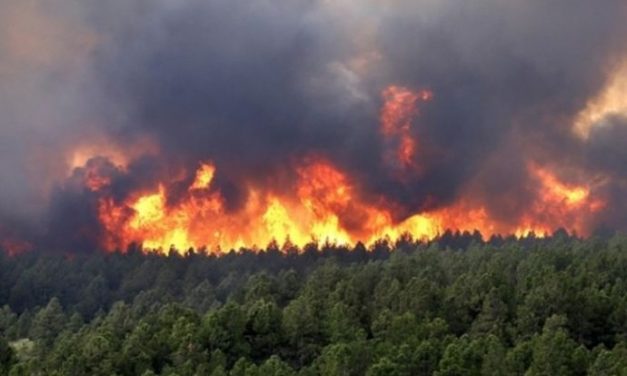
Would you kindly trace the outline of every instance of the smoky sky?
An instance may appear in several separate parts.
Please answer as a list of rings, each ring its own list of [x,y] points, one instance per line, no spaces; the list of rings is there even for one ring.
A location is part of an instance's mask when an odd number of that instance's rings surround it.
[[[624,0],[591,1],[587,0],[482,0],[358,1],[354,0],[158,1],[77,1],[7,0],[0,5],[0,199],[0,221],[6,229],[18,222],[43,234],[63,234],[62,228],[80,225],[58,220],[76,212],[79,223],[93,223],[94,199],[70,182],[77,172],[67,171],[68,151],[81,143],[106,142],[124,150],[139,150],[125,174],[107,166],[114,179],[113,195],[121,200],[133,189],[147,189],[164,177],[174,179],[180,166],[195,166],[210,159],[218,168],[216,182],[223,190],[230,210],[237,210],[247,198],[238,187],[250,182],[280,190],[291,190],[297,164],[310,155],[323,156],[348,173],[365,197],[392,203],[398,220],[414,212],[445,206],[465,194],[482,201],[494,217],[513,220],[534,197],[525,166],[530,159],[547,164],[576,181],[604,178],[603,195],[614,198],[626,191],[625,118],[610,118],[586,140],[576,139],[571,130],[575,116],[604,88],[614,65],[625,60],[627,49],[627,6]],[[420,147],[421,173],[406,173],[382,157],[387,151],[378,126],[383,89],[390,85],[434,91],[434,100],[421,104],[411,130]],[[608,212],[599,220],[627,229],[626,216]],[[147,138],[157,143],[157,155],[143,155],[137,145]]]

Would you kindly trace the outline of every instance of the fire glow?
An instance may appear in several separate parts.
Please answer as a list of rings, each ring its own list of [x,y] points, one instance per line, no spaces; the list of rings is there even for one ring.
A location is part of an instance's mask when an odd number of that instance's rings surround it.
[[[61,2],[52,13],[45,2],[9,0],[0,5],[0,41],[5,57],[0,63],[0,107],[3,112],[0,139],[0,252],[36,251],[68,254],[132,249],[136,245],[165,251],[206,248],[212,252],[290,244],[303,248],[311,242],[374,246],[380,238],[448,239],[449,231],[480,231],[484,238],[551,234],[560,229],[582,237],[627,231],[627,38],[627,1],[581,2],[571,8],[550,2],[506,2],[460,5],[447,1],[362,3],[353,1],[293,2],[234,7],[230,2],[151,2],[150,8],[107,2],[89,3]]]
[[[301,247],[311,242],[328,242],[336,244],[354,244],[359,241],[370,244],[382,238],[396,239],[408,233],[415,239],[433,239],[447,230],[480,231],[484,237],[500,234],[528,235],[534,232],[538,237],[562,227],[572,232],[585,233],[586,229],[581,214],[594,212],[603,206],[602,201],[593,199],[589,187],[563,183],[549,169],[530,163],[527,172],[536,183],[534,201],[526,214],[516,223],[495,220],[481,203],[461,197],[452,204],[414,213],[401,220],[395,219],[394,204],[383,197],[367,196],[347,173],[325,158],[309,156],[296,166],[296,180],[289,192],[274,192],[266,187],[250,185],[245,187],[245,204],[236,210],[227,209],[225,195],[213,182],[221,168],[210,161],[202,161],[195,168],[194,178],[176,200],[172,200],[165,180],[149,191],[132,194],[123,202],[117,202],[103,193],[99,199],[98,216],[105,233],[101,246],[107,250],[122,249],[132,243],[141,243],[145,249],[180,250],[205,247],[214,252],[243,247],[263,247],[274,241],[280,244],[284,242]],[[415,92],[403,87],[391,86],[382,91],[383,103],[380,116],[382,135],[395,141],[388,145],[397,163],[405,169],[416,164],[419,145],[411,124],[420,116],[419,104],[431,101],[434,94],[427,90]],[[110,180],[87,168],[83,182],[87,189],[99,194],[107,191]],[[408,174],[420,172],[417,165]]]
[[[418,143],[416,139],[413,135],[412,125],[412,121],[419,113],[418,103],[430,101],[433,97],[433,93],[428,90],[423,90],[415,92],[403,87],[393,85],[386,88],[383,92],[384,104],[380,115],[381,132],[388,140],[395,144],[395,158],[404,168],[414,166],[414,160]]]
[[[485,237],[505,232],[524,237],[533,231],[538,237],[560,226],[559,219],[575,215],[582,210],[596,210],[598,204],[591,202],[587,188],[566,186],[545,170],[533,170],[541,182],[539,198],[523,224],[513,227],[490,220],[484,207],[470,205],[461,201],[449,207],[413,215],[399,223],[394,223],[390,209],[365,201],[346,175],[327,162],[319,160],[305,165],[298,171],[299,179],[294,197],[283,197],[269,193],[262,194],[253,187],[249,188],[247,203],[241,211],[230,213],[224,208],[224,199],[220,191],[212,191],[212,174],[217,168],[208,162],[201,165],[185,199],[173,206],[168,206],[167,192],[163,184],[154,192],[141,195],[118,206],[107,199],[101,199],[99,215],[108,235],[104,246],[108,249],[121,249],[132,242],[142,242],[146,249],[170,249],[184,250],[206,246],[213,250],[235,249],[248,246],[264,246],[273,241],[290,243],[301,247],[312,241],[321,241],[339,244],[353,244],[360,240],[370,244],[383,237],[396,238],[407,233],[418,239],[432,239],[448,229],[463,231],[479,230]],[[582,231],[581,224],[576,222],[572,231]]]

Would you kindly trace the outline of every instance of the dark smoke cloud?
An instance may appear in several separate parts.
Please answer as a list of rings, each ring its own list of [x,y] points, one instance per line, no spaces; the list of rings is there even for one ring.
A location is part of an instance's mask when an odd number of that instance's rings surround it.
[[[415,195],[414,186],[422,185],[427,192],[439,192],[445,200],[455,196],[466,181],[479,173],[482,177],[481,185],[494,199],[486,201],[497,216],[500,210],[511,206],[501,202],[518,196],[521,209],[527,205],[524,160],[534,157],[539,140],[542,149],[554,158],[558,157],[565,142],[569,144],[571,123],[567,123],[602,86],[606,79],[608,61],[617,55],[625,55],[625,39],[619,36],[625,33],[625,3],[621,1],[606,2],[602,6],[585,1],[483,1],[475,2],[451,1],[434,3],[426,16],[420,7],[404,8],[385,19],[382,35],[383,55],[387,57],[391,79],[414,86],[427,85],[442,99],[426,110],[420,134],[446,151],[445,158],[438,160],[431,171],[435,176],[428,176],[407,186],[407,195],[421,200],[424,194]]]
[[[590,179],[595,179],[599,181],[596,193],[610,203],[600,215],[598,219],[599,225],[611,228],[618,228],[624,230],[627,225],[627,205],[624,198],[627,197],[627,175],[624,170],[627,165],[627,119],[624,115],[610,115],[600,121],[600,123],[592,131],[588,142],[582,146],[587,171],[590,171]]]
[[[149,137],[157,143],[160,154],[143,156],[131,161],[126,173],[108,165],[114,197],[122,201],[133,190],[149,189],[166,176],[174,193],[193,178],[175,179],[181,167],[211,160],[219,167],[215,182],[225,194],[229,210],[237,210],[247,199],[239,187],[250,180],[275,189],[292,190],[295,165],[308,155],[322,155],[348,172],[371,199],[384,198],[398,207],[398,219],[417,211],[441,207],[465,195],[484,202],[493,217],[514,221],[533,199],[532,183],[525,169],[528,160],[551,161],[566,174],[573,169],[588,177],[601,173],[614,183],[603,186],[612,197],[625,185],[624,119],[598,129],[587,142],[575,138],[571,131],[574,116],[604,87],[612,64],[626,53],[627,15],[625,0],[479,1],[445,0],[397,1],[313,0],[199,1],[57,1],[54,8],[40,0],[9,0],[0,5],[0,52],[0,211],[3,224],[19,218],[63,245],[64,233],[83,227],[99,236],[93,210],[94,196],[71,183],[78,171],[67,182],[66,152],[84,140],[101,137],[124,148],[133,148],[136,141]],[[415,90],[430,88],[436,98],[423,105],[413,124],[421,149],[422,174],[405,174],[383,158],[385,145],[378,129],[382,90],[391,83]],[[610,213],[603,220],[614,226],[627,228],[627,219]],[[79,238],[72,246],[88,248]]]

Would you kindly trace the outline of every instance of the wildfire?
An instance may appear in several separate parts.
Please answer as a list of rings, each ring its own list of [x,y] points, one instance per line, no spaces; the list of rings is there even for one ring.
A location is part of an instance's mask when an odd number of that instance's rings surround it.
[[[29,242],[22,240],[18,238],[14,238],[7,236],[3,235],[3,237],[0,241],[0,250],[6,251],[8,255],[15,255],[30,250],[34,247]]]
[[[461,198],[452,204],[425,212],[418,212],[399,222],[394,219],[393,205],[380,197],[372,197],[361,191],[351,177],[327,159],[309,156],[296,166],[296,179],[290,193],[276,192],[250,184],[244,186],[246,204],[236,210],[228,209],[223,192],[212,184],[220,168],[208,160],[200,164],[186,190],[169,191],[164,181],[151,192],[142,192],[132,195],[124,202],[117,202],[108,197],[100,198],[99,217],[107,235],[104,244],[107,249],[122,249],[132,242],[141,242],[145,248],[182,250],[207,246],[210,250],[235,249],[241,247],[264,246],[273,241],[280,243],[287,241],[300,247],[312,241],[327,241],[339,244],[350,244],[360,241],[371,243],[383,237],[397,238],[407,233],[418,239],[432,239],[447,230],[471,231],[478,230],[485,236],[497,234],[512,234],[523,236],[533,233],[539,236],[566,225],[569,230],[581,233],[586,229],[581,213],[592,213],[603,205],[601,201],[591,199],[590,187],[564,183],[548,169],[534,164],[529,164],[528,171],[536,183],[535,197],[528,210],[512,223],[494,220],[483,205],[467,198]],[[403,166],[402,174],[419,173],[417,153],[418,143],[412,124],[420,113],[418,104],[432,100],[433,95],[429,90],[414,91],[398,86],[390,86],[381,93],[384,100],[380,115],[381,126],[380,131],[393,148],[395,161]],[[87,162],[84,184],[91,190],[101,190],[111,183],[108,178],[99,176],[98,169],[90,169]]]
[[[197,172],[195,180],[190,189],[204,189],[209,188],[213,179],[215,172],[215,167],[208,163],[206,163],[201,165],[201,166]]]
[[[225,209],[223,196],[219,190],[207,191],[218,168],[210,163],[203,163],[198,169],[185,197],[168,206],[168,192],[162,183],[156,191],[137,196],[125,203],[116,205],[110,200],[103,200],[100,206],[100,218],[110,237],[106,243],[110,249],[120,248],[132,242],[142,242],[144,247],[152,249],[168,249],[172,247],[181,250],[206,246],[213,250],[234,249],[245,246],[263,246],[273,241],[282,242],[287,241],[300,247],[313,240],[344,244],[350,244],[360,241],[371,243],[383,237],[397,238],[406,233],[420,239],[431,239],[449,229],[463,231],[479,230],[484,236],[507,232],[521,237],[532,233],[541,236],[564,224],[564,218],[569,219],[572,231],[583,231],[583,224],[576,215],[582,210],[591,212],[598,209],[598,202],[591,200],[589,187],[565,184],[548,170],[530,164],[529,171],[538,181],[539,193],[528,214],[517,225],[508,225],[492,220],[485,208],[462,200],[448,207],[413,215],[399,223],[394,222],[392,213],[388,207],[368,201],[344,173],[327,161],[319,159],[308,159],[297,171],[298,179],[293,196],[265,193],[253,187],[248,187],[247,202],[242,210],[231,212]]]
[[[586,232],[586,225],[585,220],[589,215],[599,211],[604,206],[604,202],[591,196],[590,187],[586,185],[567,184],[561,181],[549,170],[533,164],[529,164],[528,169],[531,175],[536,178],[539,183],[537,190],[536,200],[533,204],[529,212],[524,219],[526,232],[532,231],[537,234],[548,233],[555,228],[556,223],[566,226],[570,230],[581,234]]]
[[[141,242],[148,248],[168,248],[172,246],[184,250],[191,247],[210,246],[214,248],[235,248],[247,245],[263,246],[274,240],[281,241],[289,240],[301,246],[312,240],[322,240],[338,243],[348,243],[354,240],[341,223],[349,208],[354,189],[346,182],[346,177],[329,164],[322,162],[314,162],[300,170],[296,198],[275,196],[271,194],[263,195],[253,188],[249,189],[245,209],[234,214],[225,210],[224,199],[219,191],[199,193],[198,189],[208,188],[216,170],[214,166],[208,163],[203,164],[196,173],[196,178],[187,191],[191,193],[174,206],[167,206],[167,192],[163,184],[159,186],[158,191],[139,196],[130,202],[112,208],[109,200],[100,205],[100,218],[108,233],[117,234],[106,243],[119,248],[134,241]],[[131,216],[111,215],[112,212],[122,213],[130,210]]]
[[[135,159],[140,156],[157,154],[158,148],[155,142],[147,137],[140,138],[133,143],[133,148],[130,149],[117,144],[108,137],[98,135],[93,137],[90,143],[79,144],[65,155],[65,162],[68,174],[72,174],[76,169],[84,167],[88,165],[89,160],[96,156],[106,159],[114,165],[125,168],[131,160]],[[96,182],[93,190],[97,190],[105,185]]]
[[[395,159],[404,167],[415,166],[414,161],[417,148],[417,141],[413,133],[412,126],[412,119],[419,114],[418,103],[430,101],[433,97],[433,93],[428,90],[423,90],[415,92],[403,87],[393,85],[386,88],[382,93],[384,102],[380,117],[382,135],[392,142],[395,147]]]
[[[561,182],[552,174],[548,170],[532,165],[531,165],[530,170],[541,182],[541,189],[546,202],[561,203],[568,207],[577,207],[584,204],[590,193],[588,188],[581,186],[570,186]]]
[[[243,179],[241,186],[243,203],[234,209],[228,205],[227,195],[215,181],[216,176],[225,171],[211,161],[203,161],[192,171],[179,171],[168,179],[126,194],[122,198],[113,196],[111,187],[116,176],[128,173],[127,166],[136,156],[124,153],[121,148],[96,146],[78,148],[71,160],[73,181],[81,181],[88,193],[97,197],[97,210],[103,236],[99,241],[106,250],[125,249],[130,243],[141,243],[145,249],[180,250],[203,247],[216,252],[243,247],[263,247],[272,242],[286,242],[301,247],[312,241],[330,242],[337,244],[353,244],[359,241],[371,244],[382,238],[396,239],[408,233],[416,239],[433,239],[447,230],[480,231],[486,237],[498,234],[530,235],[542,236],[560,227],[583,235],[588,229],[586,218],[603,208],[604,202],[595,198],[589,185],[565,182],[548,167],[530,163],[526,171],[532,184],[533,198],[524,212],[509,220],[498,220],[481,201],[473,198],[472,192],[462,192],[454,202],[425,211],[418,211],[399,221],[395,210],[400,204],[363,190],[351,175],[324,157],[311,155],[289,164],[296,171],[288,189],[276,190]],[[387,155],[401,183],[406,175],[421,173],[419,142],[414,126],[420,112],[420,104],[432,100],[434,94],[427,90],[415,91],[399,86],[391,86],[382,91],[383,103],[380,114],[380,131],[392,153]],[[22,250],[22,245],[5,241],[2,246]],[[89,152],[102,153],[102,157],[88,158]],[[150,146],[141,148],[155,154],[157,148]]]

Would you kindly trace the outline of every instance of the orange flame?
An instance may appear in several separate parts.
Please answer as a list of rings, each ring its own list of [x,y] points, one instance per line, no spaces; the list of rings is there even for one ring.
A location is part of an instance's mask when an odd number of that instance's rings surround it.
[[[430,101],[433,97],[433,93],[428,90],[423,90],[415,92],[403,87],[392,85],[383,90],[382,95],[384,102],[380,115],[381,129],[382,134],[387,138],[397,143],[395,159],[404,167],[408,167],[414,165],[413,161],[416,153],[417,143],[412,131],[412,119],[420,113],[417,105],[419,101],[425,102]]]
[[[347,174],[328,160],[311,156],[297,164],[295,184],[288,193],[246,183],[241,187],[246,198],[243,206],[235,210],[229,208],[223,192],[213,184],[219,168],[210,161],[202,162],[193,174],[182,173],[181,178],[194,175],[186,190],[169,191],[165,180],[151,191],[136,192],[123,203],[108,197],[100,198],[99,217],[107,235],[102,246],[107,249],[123,249],[132,242],[142,243],[148,249],[186,249],[206,246],[215,251],[245,247],[264,246],[274,241],[286,241],[301,247],[312,241],[327,241],[338,244],[353,244],[360,240],[369,245],[384,237],[398,238],[408,233],[418,239],[433,239],[447,230],[468,231],[478,230],[485,236],[508,233],[523,237],[531,233],[542,236],[560,227],[582,234],[588,229],[585,218],[603,208],[604,202],[594,197],[590,185],[565,183],[549,168],[531,163],[528,167],[534,198],[525,212],[508,222],[494,219],[488,208],[472,198],[472,192],[463,194],[453,203],[427,211],[417,212],[398,222],[394,213],[395,204],[363,192]],[[418,165],[418,141],[411,126],[419,113],[418,103],[432,100],[433,94],[429,90],[415,91],[391,85],[382,92],[384,102],[380,113],[381,133],[394,147],[393,163],[403,166],[400,176],[420,172]],[[98,175],[98,169],[85,169],[85,187],[105,194],[110,180]]]
[[[213,179],[215,172],[215,167],[208,163],[206,163],[201,165],[201,166],[197,172],[195,180],[190,189],[204,189],[209,188]]]
[[[413,215],[399,223],[395,223],[390,209],[369,202],[340,170],[324,160],[314,159],[305,163],[297,170],[298,180],[295,197],[264,193],[249,186],[247,203],[241,211],[230,212],[225,209],[222,193],[201,191],[210,185],[216,169],[211,163],[202,164],[188,190],[189,194],[177,204],[169,207],[165,185],[160,185],[157,191],[138,196],[126,203],[117,205],[109,200],[102,200],[100,218],[108,233],[113,234],[107,242],[109,248],[120,248],[132,242],[142,242],[147,249],[166,249],[173,247],[182,251],[192,247],[208,246],[214,249],[235,249],[245,246],[262,246],[273,241],[288,241],[301,247],[314,239],[341,244],[351,244],[361,240],[369,244],[383,237],[397,238],[408,232],[418,239],[431,239],[447,230],[471,231],[478,230],[486,237],[499,233],[512,233],[518,236],[525,236],[532,232],[539,236],[556,229],[564,218],[573,218],[572,231],[583,231],[583,224],[575,218],[581,210],[597,210],[590,198],[589,189],[583,186],[571,186],[560,181],[547,170],[531,165],[530,172],[540,181],[538,198],[520,224],[512,226],[493,221],[485,208],[462,201],[448,207]]]
[[[84,183],[86,187],[92,191],[98,191],[111,184],[110,178],[105,176],[100,175],[94,168],[87,166],[84,178]]]
[[[322,239],[337,243],[348,243],[354,240],[341,224],[340,214],[346,211],[352,196],[352,188],[346,182],[346,177],[328,164],[316,162],[299,170],[299,184],[297,188],[297,199],[280,197],[270,194],[263,195],[253,188],[249,188],[247,205],[241,212],[231,213],[225,210],[223,197],[220,192],[207,193],[195,191],[209,186],[215,169],[213,165],[204,163],[197,172],[195,180],[189,188],[190,194],[176,206],[168,207],[165,187],[160,185],[158,191],[140,196],[121,206],[113,207],[111,201],[102,201],[100,208],[100,218],[108,233],[117,234],[117,239],[110,238],[108,244],[118,248],[135,241],[142,241],[146,248],[167,248],[171,246],[182,249],[207,245],[216,248],[236,248],[248,245],[265,245],[274,240],[282,241],[288,239],[301,246],[314,239]],[[130,208],[131,216],[120,215]]]
[[[29,242],[16,238],[6,237],[0,240],[0,249],[6,251],[8,255],[13,256],[11,255],[16,255],[30,250],[34,248]]]
[[[582,234],[586,232],[587,227],[585,221],[592,214],[597,212],[605,206],[604,202],[597,198],[591,197],[591,186],[570,184],[560,181],[557,176],[547,169],[530,163],[528,169],[532,176],[538,180],[539,184],[535,202],[525,220],[529,224],[525,226],[537,233],[543,232],[547,233],[558,226],[564,226],[571,231]]]

